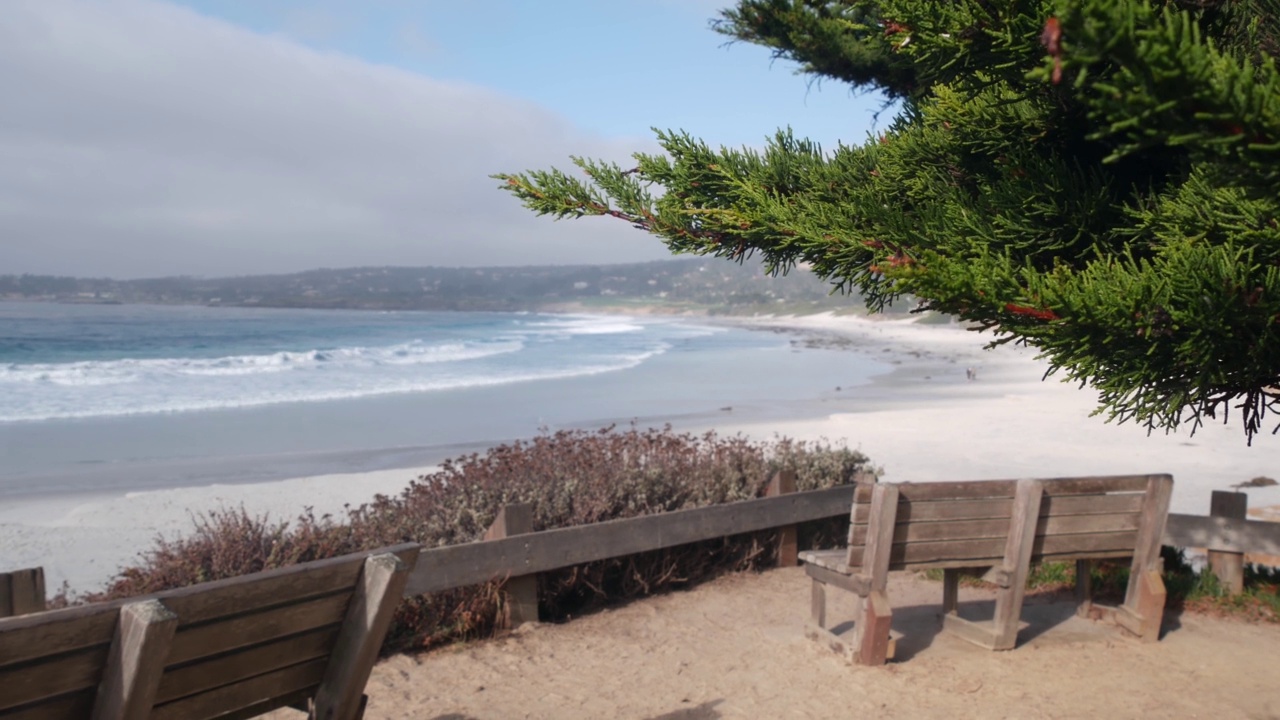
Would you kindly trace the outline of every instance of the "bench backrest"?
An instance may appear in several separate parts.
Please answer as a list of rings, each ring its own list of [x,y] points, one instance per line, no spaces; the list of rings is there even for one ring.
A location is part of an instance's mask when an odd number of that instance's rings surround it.
[[[1017,480],[994,481],[899,483],[889,569],[978,567],[998,565],[1004,556],[1011,525]],[[1162,475],[1042,479],[1043,497],[1040,503],[1031,561],[1114,558],[1134,556],[1144,521],[1160,525],[1154,531],[1162,531],[1171,476]],[[855,492],[846,562],[847,567],[861,567],[869,525],[874,484],[860,484]],[[1164,492],[1164,511],[1160,511],[1159,493]]]
[[[87,605],[0,620],[0,717],[79,720],[92,717],[204,718],[253,716],[315,696],[331,674],[346,672],[354,654],[367,657],[370,643],[380,644],[392,610],[418,554],[418,545],[401,545],[118,601]]]

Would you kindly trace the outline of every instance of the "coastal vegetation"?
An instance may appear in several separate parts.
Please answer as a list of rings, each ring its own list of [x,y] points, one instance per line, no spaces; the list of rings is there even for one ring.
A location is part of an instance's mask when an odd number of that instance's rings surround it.
[[[870,310],[880,310],[909,293],[931,308],[1042,351],[1052,370],[1100,392],[1099,411],[1113,419],[1165,430],[1235,416],[1250,441],[1280,405],[1280,219],[1280,7],[1265,0],[1039,0],[1013,3],[984,0],[739,0],[712,25],[730,40],[763,46],[810,77],[883,94],[893,121],[866,141],[825,149],[781,129],[761,149],[715,147],[682,131],[657,131],[662,153],[638,153],[626,166],[574,157],[575,171],[542,170],[496,175],[501,187],[536,213],[561,218],[608,215],[660,237],[672,251],[741,261],[758,254],[769,271],[785,271],[798,263],[864,297]]]
[[[139,556],[139,565],[122,571],[104,592],[84,598],[91,601],[130,597],[408,541],[434,547],[480,540],[504,504],[530,503],[535,531],[726,503],[762,496],[769,479],[780,470],[794,471],[798,491],[849,484],[858,473],[875,472],[865,456],[844,446],[780,438],[764,443],[709,433],[697,436],[669,431],[608,428],[596,431],[559,431],[447,461],[437,471],[419,478],[397,497],[380,496],[335,518],[307,512],[292,522],[251,516],[242,510],[223,510],[199,518],[194,533],[175,539],[158,539],[155,546]],[[538,576],[541,616],[549,620],[564,619],[604,603],[684,587],[723,572],[770,566],[775,561],[776,533],[759,532],[607,560]],[[408,599],[400,605],[385,650],[428,647],[491,634],[502,611],[497,582]],[[846,524],[836,520],[799,526],[801,544],[834,544],[843,540]]]

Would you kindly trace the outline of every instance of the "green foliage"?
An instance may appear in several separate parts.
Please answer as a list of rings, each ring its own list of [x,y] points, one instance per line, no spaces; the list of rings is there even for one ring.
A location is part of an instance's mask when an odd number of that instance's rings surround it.
[[[445,462],[436,472],[421,477],[398,497],[381,496],[336,518],[307,513],[290,523],[249,516],[242,510],[226,510],[201,518],[193,535],[172,540],[160,538],[135,567],[122,571],[105,592],[85,598],[94,601],[128,597],[406,542],[417,542],[429,547],[473,542],[481,539],[503,505],[528,502],[533,508],[535,531],[699,507],[760,497],[773,474],[784,469],[796,472],[798,491],[850,484],[858,473],[874,472],[863,455],[845,447],[780,438],[763,444],[738,437],[678,434],[667,430],[562,431]],[[541,616],[558,620],[606,602],[678,588],[728,570],[764,567],[776,562],[776,532],[764,531],[692,544],[538,574]],[[450,590],[404,601],[399,608],[385,649],[424,648],[492,633],[503,602],[496,583]],[[847,534],[848,522],[836,520],[801,524],[798,535],[803,546],[833,545]]]
[[[1054,371],[1100,390],[1100,413],[1166,430],[1220,416],[1237,406],[1250,441],[1279,401],[1280,332],[1280,78],[1275,59],[1280,37],[1280,1],[1206,0],[742,0],[712,25],[728,37],[770,48],[811,76],[881,91],[901,104],[885,134],[827,150],[780,129],[762,149],[714,147],[683,132],[656,130],[662,154],[636,154],[632,168],[574,157],[585,179],[552,169],[500,175],[504,187],[537,213],[557,217],[614,216],[660,237],[674,252],[713,255],[741,262],[758,253],[769,272],[782,273],[803,262],[845,291],[859,291],[873,311],[911,294],[930,309],[960,317],[994,333],[996,342],[1019,341],[1040,348]]]

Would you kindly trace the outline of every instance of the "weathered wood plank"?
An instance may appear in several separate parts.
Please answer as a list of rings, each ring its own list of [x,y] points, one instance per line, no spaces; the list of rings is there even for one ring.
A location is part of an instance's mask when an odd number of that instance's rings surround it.
[[[403,595],[403,590],[412,566],[389,553],[368,558],[316,696],[314,716],[316,720],[356,720],[364,688],[396,609]]]
[[[181,618],[181,626],[204,622],[314,596],[326,595],[335,591],[352,587],[370,552],[395,554],[403,560],[417,553],[420,545],[410,543],[277,569],[237,578],[232,578],[164,592],[149,596],[160,600]]]
[[[840,588],[860,596],[865,596],[870,590],[870,581],[868,577],[859,573],[851,574],[841,573],[818,565],[808,564],[805,567],[807,575],[817,581]]]
[[[341,623],[350,599],[349,591],[294,604],[279,606],[272,609],[189,628],[180,626],[171,646],[169,664],[176,665],[279,638]]]
[[[1000,538],[960,541],[948,541],[895,544],[890,555],[890,570],[911,569],[921,567],[961,567],[997,565],[1003,560],[1004,540]],[[1033,544],[1032,563],[1049,559],[1062,559],[1076,556],[1089,557],[1127,557],[1132,555],[1137,536],[1136,531],[1046,536],[1037,536]],[[838,568],[842,572],[851,572],[858,566]],[[1099,555],[1099,553],[1119,552],[1120,554]]]
[[[899,483],[901,497],[909,502],[945,499],[951,500],[980,498],[1013,497],[1016,489],[1017,479],[1000,480],[948,481],[919,483]],[[1150,475],[1117,475],[1107,476],[1057,478],[1041,478],[1047,496],[1094,494],[1113,492],[1139,492],[1145,490]],[[856,502],[866,502],[870,500],[873,485],[859,486],[855,496]]]
[[[156,599],[126,605],[120,609],[120,616],[92,713],[93,720],[145,720],[149,717],[164,668],[168,649],[177,627],[178,617]]]
[[[17,709],[10,712],[0,713],[4,720],[82,720],[91,714],[97,688],[90,688],[71,694],[63,695]]]
[[[871,504],[871,521],[865,547],[859,557],[866,572],[871,578],[871,592],[884,591],[887,584],[887,574],[890,566],[899,500],[899,486],[895,484],[881,483],[876,485]],[[847,559],[846,563],[852,565],[851,561]]]
[[[146,596],[62,609],[31,615],[0,619],[0,667],[77,649],[111,642],[119,608],[128,603],[158,599],[180,617],[180,627],[240,613],[311,596],[328,594],[353,584],[363,562],[369,553],[365,552],[167,591]],[[407,544],[384,549],[398,555],[417,552],[418,544]]]
[[[1244,580],[1244,553],[1227,551],[1209,550],[1207,554],[1209,567],[1219,581],[1220,586],[1233,596],[1243,592]],[[1222,517],[1240,520],[1247,520],[1248,496],[1244,492],[1213,491],[1211,494],[1210,517]]]
[[[324,673],[327,661],[323,658],[304,662],[241,682],[157,706],[151,716],[151,720],[203,720],[222,717],[226,714],[295,694],[301,694],[304,690],[318,686]]]
[[[102,645],[55,656],[51,659],[8,668],[0,671],[0,713],[8,709],[82,690],[96,688],[102,677],[108,653],[108,644]]]
[[[30,614],[44,611],[46,607],[46,597],[44,572],[42,566],[0,573],[0,618]]]
[[[215,689],[312,659],[328,657],[336,641],[339,625],[333,625],[324,628],[259,645],[237,652],[167,669],[157,693],[156,704],[163,704],[195,694]]]
[[[1168,517],[1162,544],[1177,547],[1191,547],[1233,552],[1280,555],[1280,523],[1250,520],[1241,521],[1233,519],[1170,513]]]
[[[790,494],[774,498],[761,498],[685,511],[631,518],[569,528],[556,529],[489,542],[464,544],[423,550],[405,591],[407,597],[479,583],[510,575],[531,574],[616,557],[791,524],[848,514],[854,489],[851,485],[817,491]]]
[[[1000,589],[997,595],[992,625],[995,632],[995,650],[1012,649],[1016,644],[1019,621],[1033,549],[1040,502],[1043,496],[1044,485],[1041,481],[1028,479],[1018,481],[1010,528],[1007,538],[1001,567],[1010,572],[1009,586]]]
[[[899,515],[900,522],[972,520],[1001,518],[1008,519],[1011,513],[1011,497],[991,500],[973,499],[946,501],[903,501],[900,506]],[[1136,513],[1140,511],[1143,495],[1139,493],[1099,494],[1046,496],[1041,504],[1041,517],[1053,516],[1113,514]],[[867,503],[855,505],[852,515],[855,524],[865,524],[869,507]]]
[[[939,522],[899,522],[895,530],[894,543],[1004,538],[1009,535],[1010,519],[986,519]],[[1042,516],[1038,518],[1035,529],[1037,536],[1079,534],[1137,530],[1140,517],[1135,513],[1121,514],[1092,515]],[[861,525],[852,534],[856,539],[857,544],[863,544],[867,526]]]
[[[34,659],[96,646],[105,647],[111,642],[121,602],[73,607],[4,619],[0,619],[0,674],[8,666],[27,662]]]

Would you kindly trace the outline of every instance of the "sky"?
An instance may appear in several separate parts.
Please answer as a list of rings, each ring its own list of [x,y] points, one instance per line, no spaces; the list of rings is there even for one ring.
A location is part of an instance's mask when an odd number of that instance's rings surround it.
[[[167,275],[220,276],[357,266],[464,266],[630,262],[670,257],[661,241],[609,218],[554,222],[526,211],[489,176],[493,173],[568,166],[570,154],[626,162],[632,153],[658,151],[650,127],[685,130],[715,145],[759,147],[780,126],[834,148],[838,142],[857,144],[891,120],[880,99],[833,82],[816,85],[763,48],[726,42],[707,25],[730,0],[114,0],[3,0],[0,37],[0,272],[127,278]]]

